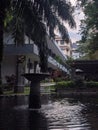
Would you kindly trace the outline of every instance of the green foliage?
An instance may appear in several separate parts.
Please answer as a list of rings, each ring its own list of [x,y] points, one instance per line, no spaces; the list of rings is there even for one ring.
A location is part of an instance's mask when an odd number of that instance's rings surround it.
[[[85,82],[81,80],[77,80],[73,81],[65,81],[55,83],[57,84],[53,86],[51,86],[55,88],[55,90],[61,90],[59,89],[68,90],[66,89],[70,90],[68,89],[72,90],[76,90],[74,89],[79,90],[84,89],[84,90],[88,89],[88,90],[92,88],[92,89],[95,88],[97,89],[98,87],[98,82],[91,81],[87,82]]]
[[[56,55],[55,60],[61,64],[63,63],[62,59],[60,58],[61,57]]]
[[[88,88],[98,88],[98,82],[90,81],[89,82],[85,82],[85,86]]]
[[[21,19],[21,22],[24,21],[25,27],[25,31],[29,33],[35,42],[35,38],[37,40],[36,43],[41,40],[45,35],[46,29],[47,27],[49,30],[50,36],[53,37],[55,36],[54,31],[54,29],[58,27],[59,30],[62,36],[62,38],[66,40],[67,41],[69,41],[70,38],[69,37],[67,29],[61,21],[68,22],[68,23],[71,28],[75,27],[75,22],[72,15],[73,11],[73,6],[72,8],[71,3],[64,0],[50,0],[46,1],[42,0],[38,1],[38,0],[31,1],[27,0],[16,0],[18,1],[13,1],[11,7],[12,5],[13,10],[12,14],[14,22],[16,28],[18,29],[18,25],[20,21],[19,19]],[[12,21],[11,23],[13,23]],[[43,35],[43,37],[41,36]],[[44,33],[44,36],[43,34]]]
[[[81,79],[75,79],[74,82],[75,87],[78,88],[83,88],[84,86],[84,81]]]
[[[65,76],[63,77],[64,76],[58,77],[55,78],[55,82],[56,82],[68,81],[70,79],[68,74],[65,78]]]
[[[74,82],[72,81],[63,81],[61,82],[57,82],[57,84],[55,86],[56,89],[62,89],[73,88],[74,86]]]
[[[81,6],[84,13],[85,14],[85,18],[82,20],[81,21],[81,32],[82,38],[80,42],[79,40],[80,48],[79,46],[79,51],[86,54],[90,54],[90,55],[96,52],[97,49],[98,51],[98,42],[97,44],[98,38],[98,0],[91,1],[87,0],[77,0],[80,2],[80,6]]]
[[[56,77],[58,78],[55,78],[55,82],[60,82],[64,80],[60,77]]]
[[[71,57],[67,57],[66,64],[70,66],[72,63],[74,59]]]
[[[29,95],[30,91],[30,87],[25,87],[24,89],[24,93],[25,95]]]

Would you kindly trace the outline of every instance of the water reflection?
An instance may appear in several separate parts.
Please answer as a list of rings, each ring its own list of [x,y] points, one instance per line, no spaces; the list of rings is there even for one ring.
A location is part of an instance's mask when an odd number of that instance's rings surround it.
[[[62,128],[62,130],[66,128],[66,129],[71,130],[75,130],[80,129],[78,130],[82,129],[81,130],[85,128],[85,130],[89,130],[89,128],[90,128],[88,123],[87,120],[81,112],[83,108],[84,110],[84,105],[79,102],[77,102],[77,103],[71,100],[66,99],[62,99],[60,100],[58,102],[58,100],[51,103],[47,106],[45,106],[43,107],[46,118],[47,117],[49,125],[49,129],[55,129],[55,128],[59,130],[59,129],[61,130]]]
[[[30,111],[29,114],[29,120],[30,126],[30,130],[48,130],[47,125],[47,121],[43,114],[38,112],[39,111]]]
[[[0,99],[0,130],[47,130],[47,121],[43,114],[42,115],[41,111],[37,111],[29,110],[28,105],[23,105],[24,101],[25,103],[26,104],[28,97],[22,97],[18,96],[20,97],[12,97],[8,98],[10,97],[5,98],[5,97]]]
[[[27,96],[5,97],[4,98],[0,97],[0,130],[98,130],[98,102],[97,97],[93,98],[94,97],[84,98],[86,97],[76,98],[59,98],[51,97],[48,95],[43,95],[42,98],[42,107],[40,111],[29,110],[28,105],[28,98]]]

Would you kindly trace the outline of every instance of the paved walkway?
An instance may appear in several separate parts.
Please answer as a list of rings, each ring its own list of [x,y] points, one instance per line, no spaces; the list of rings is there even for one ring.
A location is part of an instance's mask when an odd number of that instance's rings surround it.
[[[49,82],[51,83],[47,82],[49,83],[41,83],[40,86],[41,86],[40,90],[41,94],[49,94],[50,92],[50,87],[48,86],[52,86],[56,84],[57,83],[52,82],[54,83]]]
[[[52,82],[54,83],[49,82],[51,83],[41,83],[40,86],[42,87],[46,87],[55,85],[57,83]]]

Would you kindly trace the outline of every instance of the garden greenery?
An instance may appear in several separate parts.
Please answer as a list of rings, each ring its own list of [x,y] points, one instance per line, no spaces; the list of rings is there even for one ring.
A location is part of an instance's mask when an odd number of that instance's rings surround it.
[[[98,88],[98,82],[92,81],[82,81],[84,82],[80,81],[82,82],[76,81],[60,81],[62,82],[57,82],[56,85],[52,86],[56,89],[54,90],[61,89],[82,89],[80,88],[87,89],[94,88]]]

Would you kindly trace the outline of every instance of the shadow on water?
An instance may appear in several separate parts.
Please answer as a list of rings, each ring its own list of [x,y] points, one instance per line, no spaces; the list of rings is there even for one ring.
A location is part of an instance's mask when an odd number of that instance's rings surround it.
[[[18,96],[20,97],[16,96],[18,97],[8,97],[0,98],[0,130],[47,130],[47,121],[43,114],[38,110],[29,110],[27,103],[28,101],[28,97]]]
[[[37,111],[29,111],[29,120],[30,126],[30,130],[34,130],[32,129],[37,130],[48,130],[47,125],[47,121],[43,114],[42,114]]]

